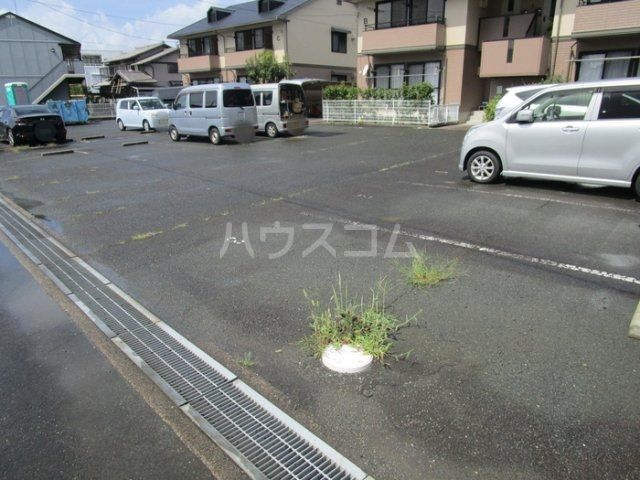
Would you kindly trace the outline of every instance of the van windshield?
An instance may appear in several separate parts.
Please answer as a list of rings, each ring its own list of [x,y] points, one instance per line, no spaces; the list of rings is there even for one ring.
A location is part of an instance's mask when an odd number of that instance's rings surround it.
[[[304,94],[301,86],[297,85],[285,85],[280,85],[280,107],[281,115],[290,114],[303,114],[305,110],[304,98]]]
[[[230,89],[223,91],[223,103],[224,107],[249,107],[255,105],[254,98],[250,89]]]
[[[152,98],[150,99],[142,99],[138,100],[138,101],[140,105],[143,110],[151,110],[162,109],[166,108],[161,101],[157,98]]]

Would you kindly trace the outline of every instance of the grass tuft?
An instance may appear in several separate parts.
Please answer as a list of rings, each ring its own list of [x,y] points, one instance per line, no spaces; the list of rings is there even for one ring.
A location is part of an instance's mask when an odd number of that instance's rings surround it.
[[[400,271],[404,276],[408,284],[420,288],[424,288],[434,286],[441,282],[455,278],[457,275],[458,260],[442,261],[444,260],[434,260],[425,253],[418,252],[409,267],[400,267]]]
[[[238,364],[246,368],[250,368],[254,367],[257,363],[257,362],[254,358],[252,353],[250,352],[246,352],[242,358],[237,360]]]
[[[334,345],[337,349],[342,345],[347,344],[360,348],[382,363],[392,347],[396,332],[414,320],[415,316],[407,319],[403,322],[399,322],[397,318],[386,310],[385,301],[387,286],[384,279],[379,280],[371,292],[370,297],[365,300],[365,297],[350,296],[347,287],[343,287],[341,277],[338,275],[338,284],[332,288],[333,292],[328,306],[322,306],[320,301],[310,296],[308,292],[302,291],[309,302],[312,333],[302,339],[302,346],[313,355],[320,357],[327,346]]]

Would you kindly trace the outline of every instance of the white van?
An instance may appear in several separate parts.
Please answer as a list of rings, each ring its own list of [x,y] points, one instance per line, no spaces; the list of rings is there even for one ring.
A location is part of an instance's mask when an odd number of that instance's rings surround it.
[[[472,128],[467,132],[462,145],[459,168],[467,172],[472,182],[489,183],[500,177],[520,177],[632,188],[640,200],[640,78],[563,84],[545,89],[533,96],[501,118]]]
[[[507,88],[505,95],[501,97],[496,106],[495,113],[495,119],[499,118],[507,113],[515,107],[542,90],[548,88],[555,86],[557,84],[533,84],[531,85],[519,86]]]
[[[280,133],[289,133],[295,135],[301,134],[308,126],[303,88],[299,85],[282,82],[279,83],[251,85],[256,104],[258,123],[258,130],[266,133],[269,137],[274,138]]]
[[[250,86],[245,83],[221,83],[192,86],[182,89],[176,98],[169,116],[169,133],[172,141],[178,141],[184,136],[207,136],[213,144],[219,144],[223,139],[228,138],[243,141],[251,141],[255,136],[255,132],[258,128],[256,108]]]
[[[166,128],[168,125],[168,120],[170,112],[158,97],[133,97],[118,100],[116,111],[116,121],[118,128],[122,131],[128,128],[141,128],[148,132],[152,129]]]

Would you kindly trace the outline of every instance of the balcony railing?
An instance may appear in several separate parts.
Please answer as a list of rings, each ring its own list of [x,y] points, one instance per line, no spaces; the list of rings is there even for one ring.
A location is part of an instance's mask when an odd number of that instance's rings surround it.
[[[612,35],[633,34],[640,33],[640,0],[613,0],[596,2],[585,0],[576,8],[574,20],[572,37],[595,37]]]
[[[369,24],[365,25],[365,31],[369,31],[392,28],[397,28],[417,25],[421,25],[435,23],[445,24],[445,19],[441,16],[431,16],[427,17],[410,19],[406,19],[389,22],[379,22],[375,24]]]
[[[479,77],[484,78],[517,76],[541,76],[547,73],[550,45],[550,40],[547,36],[517,39],[483,42]]]
[[[483,42],[491,41],[532,37],[538,36],[538,16],[534,13],[507,15],[481,18],[479,25],[479,46],[481,47]]]
[[[178,59],[178,69],[180,73],[185,73],[206,72],[220,67],[220,58],[216,55],[200,55],[202,56],[188,57],[183,57]]]
[[[445,46],[445,27],[443,23],[428,23],[417,25],[411,25],[395,28],[371,29],[362,33],[362,52],[368,54],[376,54],[434,50]]]
[[[578,6],[582,6],[591,5],[596,5],[604,3],[613,3],[623,1],[628,1],[626,0],[579,0]]]

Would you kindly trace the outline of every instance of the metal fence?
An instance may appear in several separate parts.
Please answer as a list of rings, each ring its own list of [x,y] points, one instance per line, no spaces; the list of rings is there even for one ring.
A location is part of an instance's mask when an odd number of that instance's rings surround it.
[[[115,103],[88,103],[87,107],[89,114],[89,119],[106,119],[115,118]]]
[[[426,125],[431,126],[457,123],[459,115],[459,105],[455,104],[443,105],[434,105],[427,101],[393,99],[391,100],[323,100],[323,120],[331,122],[344,122],[354,124],[412,125]]]

